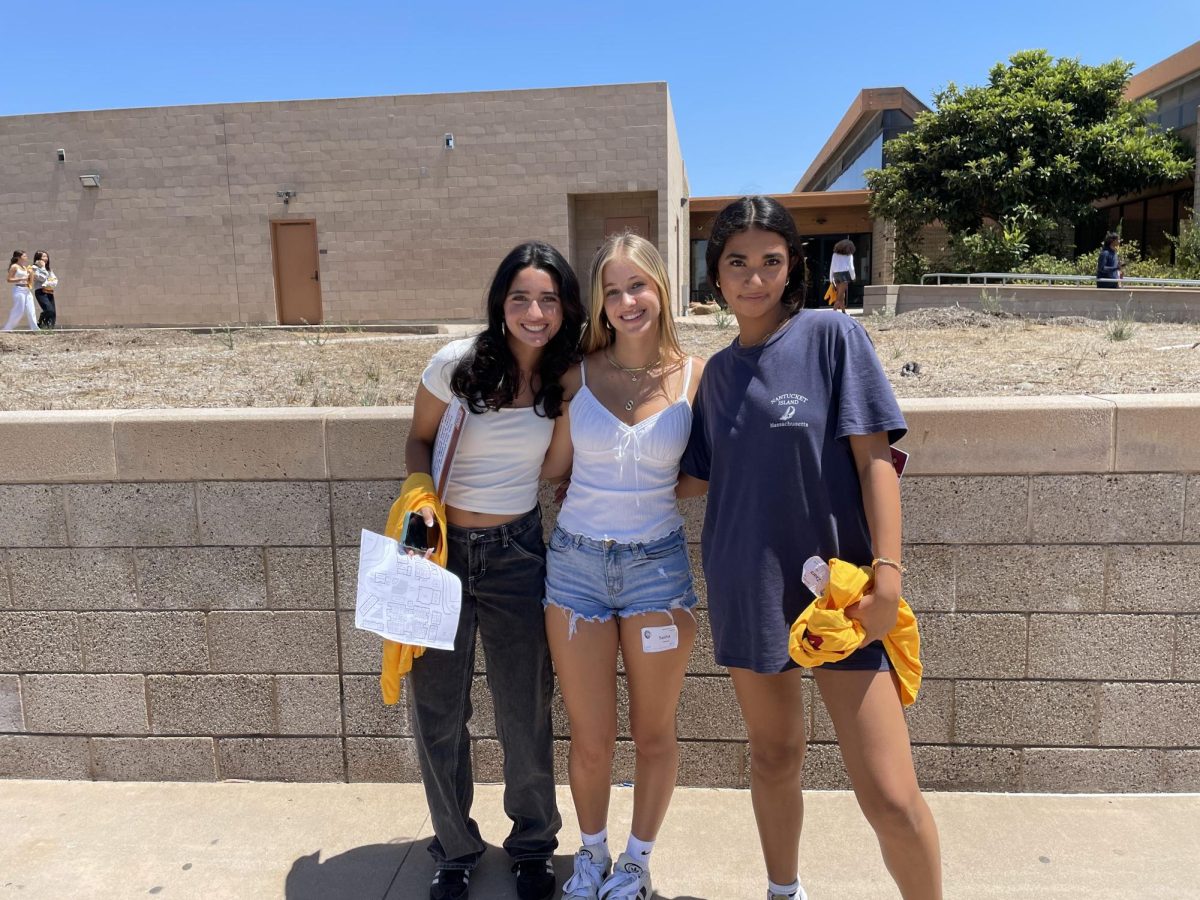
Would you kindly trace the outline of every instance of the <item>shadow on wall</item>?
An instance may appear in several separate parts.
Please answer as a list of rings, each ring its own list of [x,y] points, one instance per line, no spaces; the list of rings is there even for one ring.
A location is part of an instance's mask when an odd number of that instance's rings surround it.
[[[423,838],[416,841],[404,840],[355,848],[321,862],[319,852],[298,858],[293,864],[285,882],[285,900],[419,900],[426,897],[435,871],[434,861],[426,851],[428,840]],[[471,875],[470,886],[472,896],[494,900],[515,900],[516,894],[510,859],[502,849],[490,845]],[[554,857],[553,863],[560,888],[571,875],[573,857],[561,854]],[[692,895],[669,896],[657,890],[655,896],[663,900],[714,900]]]

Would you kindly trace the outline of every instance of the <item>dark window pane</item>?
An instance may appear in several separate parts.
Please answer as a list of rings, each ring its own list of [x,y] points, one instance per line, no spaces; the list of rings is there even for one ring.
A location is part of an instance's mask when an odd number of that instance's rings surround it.
[[[1174,210],[1174,198],[1170,194],[1151,198],[1146,201],[1147,214],[1145,226],[1146,242],[1142,252],[1146,258],[1155,257],[1167,263],[1170,259],[1172,246],[1167,236],[1175,233]]]

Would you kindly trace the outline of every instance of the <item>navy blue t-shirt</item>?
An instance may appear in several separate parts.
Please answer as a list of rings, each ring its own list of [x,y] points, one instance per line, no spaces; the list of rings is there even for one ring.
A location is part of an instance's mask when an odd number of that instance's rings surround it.
[[[696,395],[690,441],[681,462],[682,471],[709,482],[707,509],[702,536],[703,563],[717,663],[771,674],[789,668],[788,639],[790,625],[814,597],[801,581],[803,561],[814,555],[868,565],[873,555],[858,475],[848,437],[886,431],[892,443],[904,435],[906,424],[866,331],[851,317],[824,310],[802,310],[761,346],[744,348],[735,342],[709,359]]]

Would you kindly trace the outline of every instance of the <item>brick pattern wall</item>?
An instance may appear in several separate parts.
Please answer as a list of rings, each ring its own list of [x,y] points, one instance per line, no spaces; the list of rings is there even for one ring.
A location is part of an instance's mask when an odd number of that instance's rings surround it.
[[[578,276],[586,305],[591,260],[605,239],[605,220],[611,218],[646,217],[648,221],[648,233],[651,241],[659,231],[657,194],[653,192],[593,194],[574,195],[571,199],[573,223],[572,264]]]
[[[384,708],[377,693],[378,640],[352,627],[358,530],[379,527],[397,490],[407,409],[11,414],[0,418],[0,439],[15,450],[0,469],[0,777],[412,781],[418,778],[406,703]],[[1200,398],[1182,396],[906,401],[913,461],[905,482],[907,596],[919,613],[927,678],[908,716],[918,772],[929,789],[1200,791],[1200,595],[1193,577],[1200,562],[1200,461],[1193,448],[1200,425]],[[698,579],[700,632],[679,709],[682,784],[745,787],[749,777],[745,735],[728,676],[713,663],[698,546],[690,547]],[[809,679],[805,714],[812,740],[806,765],[810,787],[847,786],[829,721]],[[478,780],[501,780],[501,760],[479,651],[472,733]],[[614,779],[632,779],[634,757],[623,715]],[[555,701],[558,777],[565,781],[567,725],[561,702]],[[688,535],[698,540],[705,501],[685,504]]]
[[[499,259],[518,241],[540,237],[570,255],[569,194],[666,192],[668,115],[665,83],[559,89],[122,110],[0,118],[0,230],[14,246],[49,250],[60,279],[61,324],[205,324],[276,321],[269,221],[309,217],[316,220],[326,321],[345,322],[480,318],[486,285]],[[99,172],[100,188],[82,188],[78,174]],[[276,195],[281,189],[297,195],[286,207]],[[446,132],[455,134],[455,150],[442,146]],[[55,161],[59,147],[67,149],[67,162]]]

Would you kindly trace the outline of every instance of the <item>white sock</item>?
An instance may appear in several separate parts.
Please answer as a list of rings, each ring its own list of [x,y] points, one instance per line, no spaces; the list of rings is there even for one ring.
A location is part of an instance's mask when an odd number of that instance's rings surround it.
[[[648,867],[648,861],[654,846],[655,841],[642,841],[630,833],[625,853],[644,867]]]
[[[608,859],[611,855],[607,845],[607,827],[594,834],[590,834],[581,832],[581,838],[583,846],[591,852],[594,858],[599,859]]]
[[[786,885],[781,885],[769,880],[768,883],[768,898],[775,896],[790,898],[794,898],[794,900],[807,900],[807,896],[801,886],[798,878],[791,883]]]

